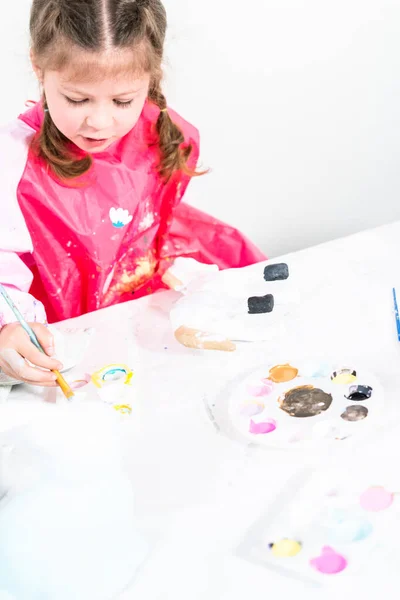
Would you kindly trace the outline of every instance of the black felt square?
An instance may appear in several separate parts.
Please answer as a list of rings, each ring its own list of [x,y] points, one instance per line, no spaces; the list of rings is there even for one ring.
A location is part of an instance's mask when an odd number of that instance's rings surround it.
[[[248,302],[249,314],[260,314],[269,313],[273,311],[274,307],[274,296],[270,294],[262,297],[249,297]]]
[[[272,281],[285,280],[289,278],[289,270],[288,265],[284,263],[269,265],[265,267],[264,272],[264,279],[267,281]]]

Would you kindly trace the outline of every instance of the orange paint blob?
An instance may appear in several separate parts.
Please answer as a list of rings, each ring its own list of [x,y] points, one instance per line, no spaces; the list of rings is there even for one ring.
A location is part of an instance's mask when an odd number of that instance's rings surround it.
[[[270,370],[269,377],[270,380],[275,383],[281,383],[288,382],[296,378],[299,372],[297,369],[288,364],[283,365],[278,365],[274,367]]]

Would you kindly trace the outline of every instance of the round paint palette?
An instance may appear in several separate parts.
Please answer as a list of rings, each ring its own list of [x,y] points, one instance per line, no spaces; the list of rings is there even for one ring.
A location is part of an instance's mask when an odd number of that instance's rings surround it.
[[[379,423],[379,419],[384,407],[384,397],[383,388],[375,376],[366,370],[329,365],[290,363],[255,369],[246,375],[239,376],[225,388],[211,409],[213,417],[220,429],[230,436],[245,442],[268,447],[311,447],[317,445],[324,445],[370,434]]]

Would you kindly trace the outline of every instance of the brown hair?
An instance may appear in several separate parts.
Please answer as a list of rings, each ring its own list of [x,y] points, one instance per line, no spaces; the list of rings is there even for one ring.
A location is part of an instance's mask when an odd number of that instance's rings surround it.
[[[160,154],[159,173],[167,181],[175,171],[180,170],[190,176],[201,174],[190,169],[187,163],[193,148],[189,145],[184,146],[184,135],[168,114],[166,99],[161,89],[163,51],[167,25],[166,12],[160,0],[33,0],[30,22],[31,46],[34,59],[41,69],[60,70],[71,64],[77,54],[76,66],[81,73],[87,73],[110,72],[129,68],[137,73],[151,73],[149,99],[157,105],[161,111],[156,124]],[[51,117],[44,98],[45,115],[43,125],[36,142],[39,155],[45,159],[54,173],[62,179],[71,179],[85,174],[92,165],[91,155],[79,156],[70,149],[69,140],[58,130]],[[127,65],[119,60],[126,55],[126,50],[130,50]],[[82,51],[85,52],[86,62],[82,64]],[[95,69],[90,69],[90,64],[95,65]]]

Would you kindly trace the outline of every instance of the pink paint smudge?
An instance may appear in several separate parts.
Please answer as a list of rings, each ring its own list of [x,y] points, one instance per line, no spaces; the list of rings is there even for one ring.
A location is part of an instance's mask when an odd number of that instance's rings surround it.
[[[333,549],[327,546],[322,548],[321,556],[314,559],[310,560],[310,565],[314,568],[319,572],[323,574],[337,574],[343,571],[348,567],[348,563],[345,557],[339,554]]]
[[[250,424],[249,432],[256,435],[268,434],[276,430],[277,426],[276,421],[272,419],[268,419],[267,421],[260,423],[256,423],[251,419]]]
[[[394,496],[392,492],[387,491],[384,487],[380,487],[371,487],[362,494],[360,498],[360,503],[363,509],[370,512],[377,512],[385,510],[389,508],[392,504],[394,500]]]
[[[91,379],[91,377],[89,374],[85,374],[84,378],[80,380],[76,380],[70,384],[70,387],[74,390],[76,390],[82,388],[86,386],[90,383]]]
[[[247,387],[247,391],[251,396],[256,397],[261,397],[266,396],[271,394],[274,388],[274,384],[268,380],[262,380],[264,381],[249,384]]]

